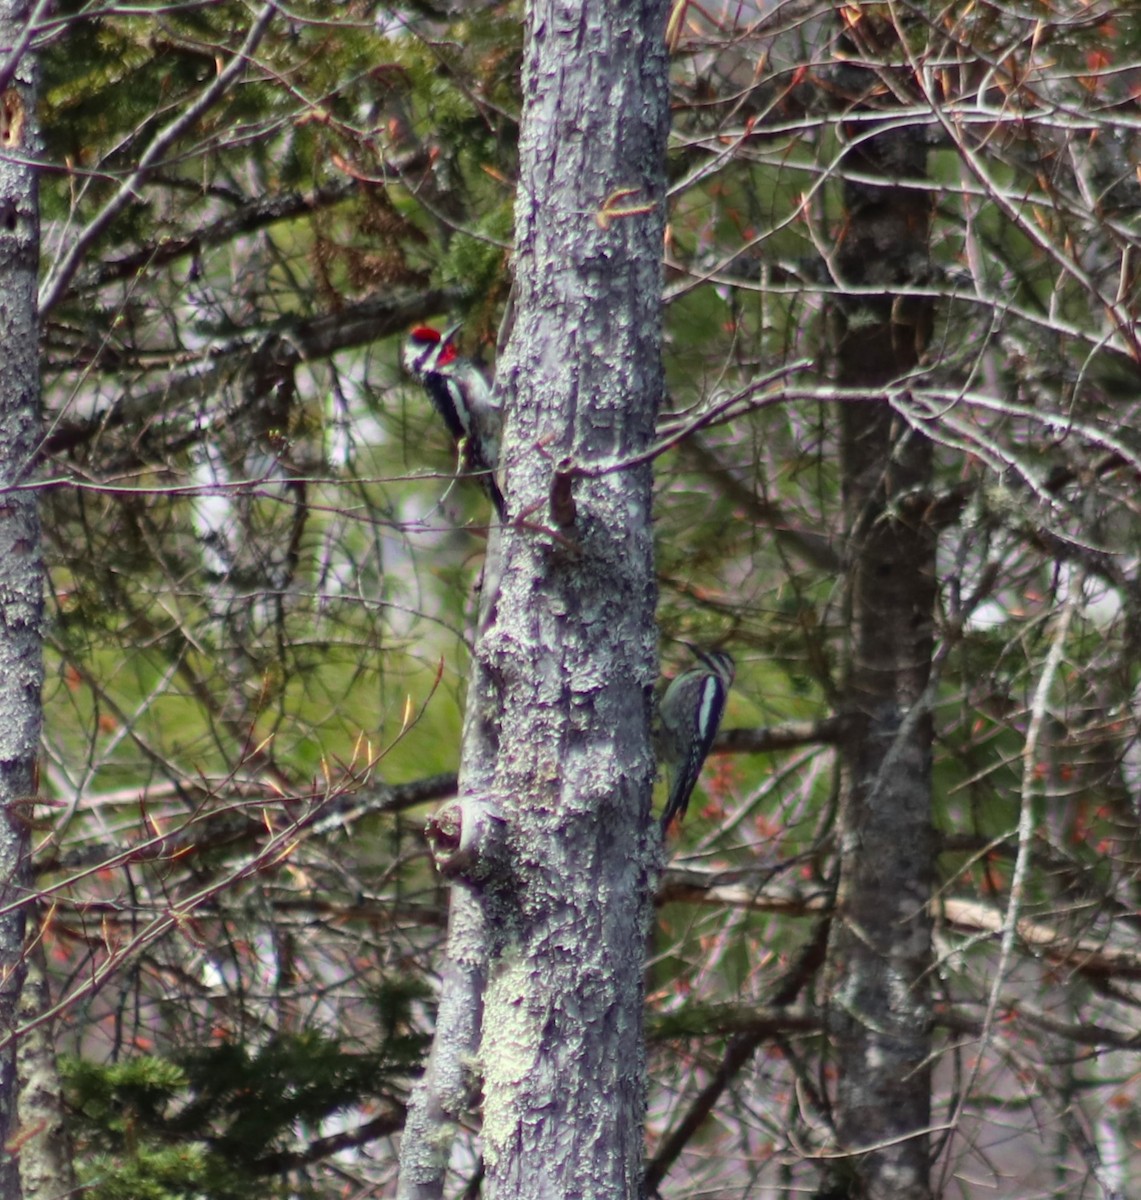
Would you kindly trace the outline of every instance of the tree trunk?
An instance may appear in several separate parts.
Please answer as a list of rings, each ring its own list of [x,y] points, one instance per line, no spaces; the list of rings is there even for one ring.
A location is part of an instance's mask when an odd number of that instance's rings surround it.
[[[848,552],[849,646],[844,702],[843,783],[840,825],[841,875],[828,972],[828,1023],[837,1062],[836,1126],[842,1147],[852,1152],[847,1193],[862,1200],[924,1200],[929,1196],[931,930],[928,906],[933,878],[934,840],[931,822],[932,725],[927,697],[933,642],[936,534],[923,518],[922,496],[931,485],[931,442],[902,421],[881,390],[917,367],[928,335],[932,310],[929,301],[893,295],[892,290],[924,282],[932,204],[928,192],[896,182],[923,178],[927,159],[923,130],[896,129],[869,135],[862,126],[842,165],[864,181],[844,180],[844,221],[834,261],[840,285],[872,292],[846,297],[834,307],[836,381],[867,392],[866,399],[842,407],[842,471]],[[877,71],[845,65],[834,75],[844,98],[858,106],[865,94],[885,95]],[[892,43],[887,23],[874,36],[859,23],[853,33],[855,57],[867,62],[876,47]]]
[[[635,1197],[642,1194],[645,1085],[643,966],[656,841],[649,818],[654,766],[649,730],[656,647],[650,464],[620,465],[651,446],[663,384],[660,337],[668,103],[664,0],[617,6],[594,0],[570,7],[534,0],[527,13],[516,233],[514,323],[495,378],[506,412],[502,475],[510,519],[489,558],[466,720],[460,804],[435,825],[460,883],[454,895],[449,979],[475,1013],[483,968],[471,956],[470,930],[486,929],[486,981],[478,1062],[483,1071],[483,1148],[488,1196],[548,1200],[562,1196]],[[462,1099],[456,1058],[468,1030],[447,993],[440,1003],[452,1049],[437,1055],[415,1106],[417,1146],[402,1146],[402,1195],[429,1195],[442,1177],[443,1147],[425,1145],[434,1110],[445,1117]],[[436,1178],[425,1162],[418,1191],[412,1189],[413,1162],[437,1157]]]
[[[25,1029],[18,1046],[20,1149],[20,1172],[24,1200],[56,1200],[73,1195],[75,1190],[71,1143],[65,1122],[61,1080],[59,1075],[54,1036],[57,1022],[42,1020],[52,1003],[46,971],[43,941],[34,935],[26,957],[27,971],[20,1009],[21,1022]]]
[[[570,8],[542,0],[528,11],[520,181],[516,205],[515,324],[499,369],[509,419],[505,444],[507,494],[516,522],[504,532],[501,592],[476,652],[498,681],[503,715],[493,796],[504,817],[510,869],[487,895],[488,926],[498,934],[489,965],[481,1054],[485,1075],[484,1152],[490,1196],[542,1200],[560,1196],[635,1197],[642,1192],[644,1141],[643,975],[653,840],[648,819],[655,766],[649,740],[650,699],[657,668],[649,464],[578,476],[644,451],[652,443],[663,382],[660,354],[661,260],[665,215],[664,156],[668,119],[664,2],[647,0],[621,7],[594,0]]]
[[[36,293],[39,227],[36,180],[31,164],[39,149],[34,124],[34,76],[32,59],[19,53],[30,6],[23,0],[0,0],[0,491],[4,492],[0,508],[0,1032],[0,1146],[7,1147],[0,1161],[0,1194],[8,1200],[20,1198],[16,1127],[17,1097],[15,1028],[23,978],[24,909],[30,886],[28,831],[37,784],[36,766],[41,724],[42,646],[42,565],[36,492],[18,488],[28,483],[39,436],[39,391]]]
[[[576,467],[588,470],[644,451],[652,441],[662,385],[660,358],[661,251],[664,228],[664,151],[668,117],[663,2],[647,0],[620,9],[597,0],[570,9],[542,0],[528,10],[520,184],[516,208],[516,321],[500,369],[507,407],[506,482],[512,514],[532,514],[505,532],[500,596],[477,652],[499,681],[503,715],[494,796],[504,816],[511,872],[489,894],[489,927],[496,930],[485,1003],[481,1059],[485,1073],[484,1150],[490,1197],[638,1196],[642,1189],[645,1068],[642,1028],[644,946],[650,911],[650,796],[655,766],[649,742],[650,695],[656,673],[650,465],[575,478]],[[628,187],[621,205],[646,209],[628,216],[606,217],[607,198]],[[569,458],[562,484],[551,466]]]

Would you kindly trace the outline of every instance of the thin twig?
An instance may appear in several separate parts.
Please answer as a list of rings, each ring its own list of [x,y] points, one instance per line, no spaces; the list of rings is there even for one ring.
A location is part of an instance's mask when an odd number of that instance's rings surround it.
[[[86,254],[96,240],[125,207],[136,199],[139,191],[169,148],[214,105],[245,70],[278,7],[275,0],[270,0],[262,9],[250,29],[242,45],[227,65],[207,88],[171,122],[157,133],[140,158],[136,167],[113,195],[80,233],[73,244],[49,273],[40,292],[39,309],[42,317],[60,301]]]

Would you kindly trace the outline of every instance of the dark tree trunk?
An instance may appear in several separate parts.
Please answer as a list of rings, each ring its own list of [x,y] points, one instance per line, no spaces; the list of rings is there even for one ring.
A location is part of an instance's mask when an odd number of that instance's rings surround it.
[[[19,488],[28,483],[39,436],[39,386],[36,302],[39,232],[36,180],[31,164],[39,149],[35,133],[35,91],[32,59],[20,53],[30,6],[22,0],[0,0],[0,841],[0,1097],[0,1195],[15,1200],[21,1196],[16,1135],[17,1094],[15,1030],[24,971],[23,948],[26,904],[30,886],[28,833],[37,784],[36,769],[41,723],[42,649],[42,569],[36,492]]]
[[[849,643],[844,702],[843,789],[840,822],[841,876],[828,970],[828,1023],[837,1064],[836,1123],[841,1145],[851,1153],[848,1194],[869,1200],[926,1200],[929,1190],[931,932],[928,905],[933,880],[934,840],[931,822],[931,718],[925,693],[931,673],[936,535],[923,518],[922,496],[931,484],[931,443],[900,418],[881,390],[919,365],[932,320],[929,302],[892,293],[925,280],[931,208],[929,193],[897,183],[925,175],[926,147],[921,130],[896,129],[871,134],[862,126],[842,165],[865,181],[844,180],[844,219],[834,261],[840,285],[867,291],[845,298],[834,307],[836,381],[867,396],[842,408],[842,471],[848,551]],[[859,106],[865,95],[890,96],[871,69],[844,65],[835,75],[843,98]],[[852,49],[866,62],[875,47],[862,37]],[[890,26],[879,31],[878,45],[890,44]]]

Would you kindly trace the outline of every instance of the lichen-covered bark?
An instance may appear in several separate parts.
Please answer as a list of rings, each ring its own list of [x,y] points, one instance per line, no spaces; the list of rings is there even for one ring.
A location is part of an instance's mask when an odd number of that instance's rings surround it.
[[[41,645],[42,583],[39,524],[35,492],[21,487],[28,483],[39,432],[38,350],[36,308],[36,277],[38,253],[38,216],[35,174],[30,164],[36,152],[32,61],[26,56],[11,65],[0,85],[0,1047],[0,1167],[0,1195],[15,1200],[21,1195],[17,1157],[10,1150],[19,1144],[16,1127],[17,1096],[15,1030],[23,976],[24,904],[29,893],[28,830],[36,784],[36,764],[41,722],[42,649]],[[0,0],[0,69],[9,64],[24,28],[29,6],[22,0]]]
[[[665,219],[664,158],[668,119],[664,0],[615,6],[596,0],[573,6],[533,0],[527,14],[512,330],[497,367],[496,385],[507,414],[500,469],[510,521],[490,539],[465,723],[458,803],[438,813],[431,836],[438,863],[455,880],[440,1012],[429,1068],[413,1095],[401,1150],[400,1200],[429,1200],[443,1194],[453,1127],[481,1090],[487,1196],[549,1200],[563,1196],[638,1197],[643,1190],[645,1060],[642,1029],[644,953],[656,843],[649,818],[654,763],[649,741],[650,696],[656,672],[650,466],[626,461],[651,446],[663,383],[660,353],[661,257]]]
[[[507,407],[505,485],[512,522],[503,533],[501,569],[476,652],[489,689],[469,700],[498,710],[498,742],[489,798],[504,818],[505,866],[483,892],[492,944],[479,1060],[484,1074],[483,1146],[489,1196],[521,1200],[567,1196],[632,1197],[641,1195],[644,1145],[643,961],[654,845],[648,818],[654,766],[648,735],[651,691],[656,672],[650,466],[620,464],[651,444],[663,383],[660,356],[661,255],[665,221],[664,156],[668,116],[664,0],[615,5],[596,0],[573,5],[534,0],[527,14],[520,180],[516,205],[515,321],[496,376]]]
[[[54,1041],[55,1022],[43,1019],[52,1004],[44,963],[43,942],[36,938],[27,953],[27,973],[20,1006],[20,1017],[23,1030],[18,1046],[20,1148],[19,1165],[24,1200],[56,1200],[73,1195],[75,1190],[71,1145],[64,1119],[63,1097]]]
[[[401,1144],[397,1200],[439,1200],[444,1194],[452,1146],[458,1124],[477,1105],[479,1091],[478,1050],[489,945],[483,905],[474,887],[458,879],[451,892],[448,933],[441,973],[440,1000],[431,1050],[422,1076],[411,1093]],[[465,753],[487,759],[487,743],[465,738]]]
[[[932,318],[929,303],[893,293],[924,281],[931,211],[929,194],[894,181],[922,178],[927,154],[921,130],[896,129],[867,136],[846,154],[843,167],[863,179],[844,183],[844,219],[834,261],[840,283],[874,292],[848,298],[836,305],[834,353],[838,383],[867,391],[866,401],[847,403],[842,410],[842,469],[849,558],[849,644],[841,751],[844,773],[840,823],[841,877],[829,959],[827,1005],[837,1069],[835,1120],[842,1145],[851,1152],[848,1195],[866,1200],[924,1200],[929,1197],[930,1049],[931,932],[928,905],[933,878],[934,840],[931,822],[931,722],[924,695],[930,674],[935,586],[935,533],[923,518],[922,497],[930,482],[931,444],[897,416],[880,389],[917,367]],[[857,104],[874,92],[878,103],[886,93],[873,70],[845,65],[834,76],[845,99]],[[870,45],[858,42],[853,57],[869,58]],[[875,45],[889,44],[890,26],[884,27]]]

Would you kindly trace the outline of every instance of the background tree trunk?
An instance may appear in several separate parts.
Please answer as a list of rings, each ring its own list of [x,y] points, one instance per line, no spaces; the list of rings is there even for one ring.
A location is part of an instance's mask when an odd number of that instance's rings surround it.
[[[917,367],[932,322],[930,301],[891,294],[925,280],[931,209],[928,193],[896,183],[925,175],[926,141],[921,128],[868,134],[865,126],[852,131],[855,143],[845,156],[844,217],[834,262],[840,286],[874,292],[845,298],[834,307],[836,381],[847,388],[867,389],[866,398],[842,404],[842,481],[848,548],[849,655],[843,701],[841,871],[828,974],[828,1020],[837,1062],[836,1123],[842,1146],[858,1154],[848,1194],[871,1200],[922,1200],[929,1195],[930,1047],[929,980],[931,965],[930,898],[934,866],[931,796],[932,723],[925,695],[932,657],[936,537],[923,515],[931,477],[931,443],[902,419],[880,390]],[[844,98],[861,108],[865,94],[884,95],[877,72],[844,65],[835,75]],[[867,18],[851,29],[852,50],[868,52]]]
[[[39,435],[39,370],[36,304],[39,228],[36,180],[31,163],[37,151],[33,62],[21,52],[29,6],[21,0],[0,0],[0,491],[4,492],[0,512],[0,1039],[0,1144],[7,1148],[0,1162],[0,1195],[15,1200],[21,1195],[17,1156],[10,1149],[16,1129],[17,1095],[15,1028],[23,978],[24,905],[30,890],[29,829],[37,783],[36,765],[41,725],[43,579],[36,492],[17,489],[28,482]]]

